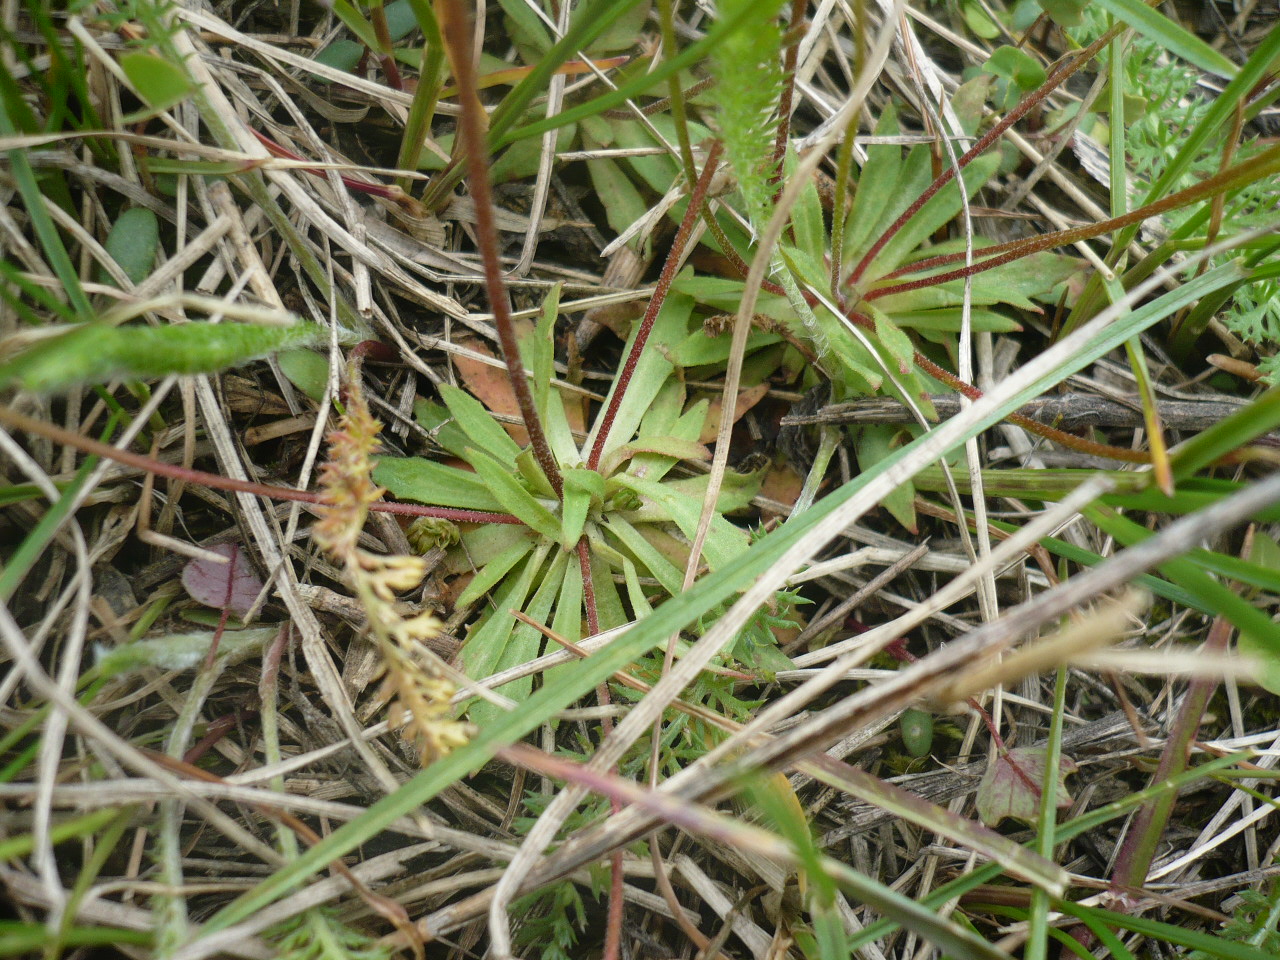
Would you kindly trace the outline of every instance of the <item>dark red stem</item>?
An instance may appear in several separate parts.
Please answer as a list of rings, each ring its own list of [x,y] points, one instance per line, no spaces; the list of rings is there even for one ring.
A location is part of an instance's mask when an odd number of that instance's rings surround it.
[[[1133,463],[1150,463],[1150,453],[1095,442],[1057,429],[1018,413],[1010,413],[1006,419],[1028,431],[1084,454]],[[915,363],[925,372],[973,400],[983,397],[982,391],[934,363],[917,350],[913,356]]]
[[[385,184],[361,180],[339,173],[340,180],[350,190],[390,201],[411,211],[420,205],[411,197],[397,184]],[[304,158],[283,147],[257,130],[249,128],[251,132],[273,156],[283,159],[300,162],[307,162]],[[322,168],[302,167],[302,171],[320,178],[327,177],[327,171]]]
[[[1071,60],[1054,71],[1038,89],[1027,96],[1006,116],[975,142],[974,146],[961,157],[956,165],[948,166],[930,185],[887,229],[864,255],[847,278],[846,284],[857,284],[871,263],[884,247],[938,191],[954,178],[957,167],[962,169],[983,153],[1015,123],[1028,113],[1093,57],[1118,31],[1113,28]]]
[[[398,91],[403,89],[403,82],[395,58],[393,44],[390,34],[383,5],[379,4],[371,7],[370,14],[375,34],[382,48],[380,52],[380,62],[389,87]]]
[[[507,291],[502,279],[496,226],[494,218],[486,133],[487,116],[479,99],[470,46],[469,19],[460,0],[440,0],[437,7],[440,14],[442,34],[458,90],[462,110],[460,132],[467,165],[469,187],[474,208],[475,234],[482,257],[487,298],[493,313],[499,341],[511,383],[536,460],[558,497],[563,496],[563,480],[545,434],[523,366],[515,333]]]
[[[783,64],[784,82],[779,104],[779,120],[774,144],[773,167],[769,182],[776,185],[774,203],[780,200],[783,188],[782,175],[790,131],[790,118],[793,106],[799,43],[803,36],[804,16],[808,6],[808,0],[792,0],[789,23],[785,39],[786,44]]]
[[[244,481],[160,461],[106,444],[4,408],[0,408],[0,423],[33,434],[45,437],[55,442],[154,474],[215,489],[247,493],[273,499],[318,504],[324,503],[317,493],[250,481]],[[369,510],[411,516],[424,516],[459,522],[521,524],[519,518],[507,514],[394,502],[376,502],[369,505]]]
[[[863,298],[868,301],[903,292],[944,283],[982,272],[1035,253],[1099,236],[1137,223],[1207,197],[1220,194],[1258,176],[1274,175],[1277,161],[1280,157],[1280,147],[1272,147],[1262,153],[1225,170],[1199,183],[1123,215],[1099,222],[985,248],[979,252],[985,259],[971,266],[867,292]],[[890,274],[889,278],[963,259],[964,254],[951,254],[929,258]]]
[[[639,327],[632,347],[616,380],[616,384],[602,417],[599,429],[587,462],[588,469],[597,469],[604,452],[608,437],[632,376],[640,359],[657,316],[669,291],[698,217],[720,157],[721,145],[715,141],[710,150],[702,173],[694,186],[688,206],[665,262],[654,292]]]

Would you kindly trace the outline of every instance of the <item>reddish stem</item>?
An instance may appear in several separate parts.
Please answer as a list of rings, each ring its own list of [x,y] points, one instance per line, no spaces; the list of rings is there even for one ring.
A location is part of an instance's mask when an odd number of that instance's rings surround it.
[[[790,118],[793,106],[799,43],[803,36],[804,18],[809,0],[792,0],[788,28],[785,39],[786,44],[783,64],[784,82],[779,104],[779,118],[773,153],[773,171],[768,181],[776,186],[774,198],[775,204],[780,200],[783,189],[782,175],[790,131]]]
[[[502,279],[497,232],[494,216],[486,136],[487,116],[478,96],[474,65],[471,57],[469,19],[460,0],[440,0],[437,6],[442,34],[458,90],[462,109],[460,133],[467,164],[468,179],[475,217],[475,234],[482,257],[487,298],[494,316],[499,341],[510,380],[535,457],[558,498],[563,496],[563,480],[540,420],[519,352],[507,291]]]
[[[1013,125],[1040,103],[1059,86],[1075,73],[1118,33],[1118,28],[1113,28],[1067,63],[1055,70],[1041,87],[1031,93],[989,131],[975,142],[974,146],[959,159],[957,164],[949,166],[929,186],[889,227],[863,256],[845,281],[847,285],[857,284],[871,263],[887,244],[937,192],[954,178],[956,169],[962,169],[983,153]]]
[[[412,213],[417,213],[421,205],[397,185],[360,180],[340,173],[339,176],[343,184],[352,191],[381,198],[397,204]],[[287,149],[256,130],[249,128],[251,132],[271,154],[279,158],[300,162],[307,162],[304,158]],[[319,178],[326,178],[327,170],[320,168],[302,167],[301,170]]]
[[[375,34],[382,48],[379,54],[380,62],[389,87],[398,91],[403,90],[403,82],[395,58],[393,44],[390,34],[385,14],[385,9],[380,3],[371,8],[370,15]]]
[[[864,299],[868,301],[903,292],[944,283],[982,272],[1035,253],[1092,238],[1124,228],[1213,195],[1221,194],[1245,182],[1275,174],[1280,161],[1280,146],[1276,146],[1194,185],[1140,208],[1107,220],[986,248],[980,251],[986,259],[967,268],[962,268],[920,279],[869,291]],[[952,262],[963,258],[965,254],[951,254],[929,258],[889,275],[891,277]]]
[[[1010,422],[1040,436],[1084,454],[1132,463],[1150,463],[1150,453],[1101,443],[1074,435],[1047,425],[1018,413],[1011,413],[1005,418]],[[955,389],[975,401],[983,396],[982,391],[934,363],[917,350],[913,356],[915,363],[929,375]]]
[[[217,489],[252,494],[272,499],[318,504],[323,503],[318,493],[286,487],[239,480],[160,461],[106,444],[4,408],[0,408],[0,424],[38,435],[89,454],[106,458],[153,474]],[[520,519],[508,514],[393,502],[376,502],[369,505],[369,510],[411,516],[433,517],[457,522],[521,524]]]
[[[616,384],[602,417],[597,435],[587,462],[588,469],[597,470],[613,424],[657,316],[669,291],[698,217],[720,157],[721,145],[715,141],[710,149],[703,171],[693,189],[688,206],[665,262],[660,276],[636,335],[633,345],[616,380]]]

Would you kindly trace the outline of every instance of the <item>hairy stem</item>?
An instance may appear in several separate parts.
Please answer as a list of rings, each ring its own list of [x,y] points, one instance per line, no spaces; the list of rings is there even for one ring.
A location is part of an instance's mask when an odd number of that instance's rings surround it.
[[[780,201],[783,188],[783,168],[790,131],[790,119],[793,108],[799,45],[804,33],[804,16],[808,6],[808,0],[791,0],[789,26],[784,40],[785,46],[783,69],[784,82],[779,103],[779,115],[773,154],[773,172],[768,180],[775,185],[774,203]]]
[[[1085,48],[1075,57],[1055,70],[1040,88],[1028,95],[1008,114],[976,142],[972,148],[959,158],[957,164],[947,167],[930,185],[886,230],[864,255],[845,282],[851,285],[857,283],[875,258],[887,244],[937,192],[954,178],[956,169],[962,169],[987,150],[1011,127],[1082,67],[1120,32],[1120,28],[1112,28],[1094,43]]]
[[[688,205],[637,333],[632,347],[616,380],[616,384],[602,417],[587,463],[588,469],[598,469],[615,419],[658,314],[669,291],[698,217],[720,157],[721,145],[717,142],[712,145],[702,173],[696,182]]]
[[[474,207],[475,233],[482,257],[487,298],[494,316],[500,345],[511,383],[536,460],[558,497],[563,496],[563,481],[537,411],[518,348],[507,290],[502,279],[497,233],[494,215],[486,136],[487,116],[479,99],[469,40],[469,19],[460,0],[439,0],[441,30],[457,87],[462,110],[460,134],[465,153],[470,191]]]
[[[1085,439],[1057,429],[1017,413],[1012,413],[1006,418],[1011,422],[1039,436],[1084,454],[1132,463],[1150,463],[1150,455],[1144,451],[1137,451]],[[931,376],[974,400],[982,397],[982,391],[934,363],[917,350],[913,357],[916,364]]]
[[[26,416],[0,406],[0,424],[32,434],[45,437],[55,442],[154,474],[215,489],[252,494],[272,499],[317,504],[321,500],[317,493],[275,485],[244,481],[164,462],[103,443],[51,424]],[[512,515],[479,511],[393,502],[376,502],[369,505],[369,510],[412,516],[425,516],[460,522],[520,524],[520,520]]]

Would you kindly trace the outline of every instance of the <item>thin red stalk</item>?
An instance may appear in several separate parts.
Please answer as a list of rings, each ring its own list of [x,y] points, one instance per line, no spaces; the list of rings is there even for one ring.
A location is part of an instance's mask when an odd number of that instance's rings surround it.
[[[1150,455],[1144,451],[1138,451],[1096,442],[1067,433],[1017,413],[1010,413],[1006,419],[1028,431],[1084,454],[1133,463],[1150,463]],[[913,357],[916,364],[928,374],[974,400],[983,397],[982,391],[957,377],[916,351]]]
[[[632,347],[616,380],[616,384],[602,417],[597,435],[587,462],[588,469],[594,470],[598,468],[613,424],[657,316],[669,291],[698,217],[720,157],[721,145],[716,141],[711,147],[702,173],[694,186],[688,205],[637,333]]]
[[[986,248],[980,252],[986,259],[970,267],[868,292],[864,299],[871,300],[897,293],[939,284],[981,272],[1034,253],[1092,238],[1132,225],[1213,195],[1219,195],[1239,185],[1280,172],[1280,146],[1273,146],[1262,153],[1200,182],[1145,206],[1108,220]],[[887,275],[888,279],[962,259],[965,254],[949,254],[926,259]]]
[[[384,8],[380,3],[371,8],[370,15],[375,34],[382,48],[380,52],[380,61],[389,87],[398,91],[403,89],[403,83],[395,57]]]
[[[204,666],[205,671],[211,669],[214,663],[219,645],[229,619],[230,611],[230,603],[233,595],[236,570],[236,563],[240,547],[233,542],[230,546],[231,551],[225,566],[226,576],[226,582],[221,607],[220,617],[213,636]]]
[[[421,205],[396,184],[385,184],[357,179],[340,173],[340,180],[350,190],[391,201],[411,211],[415,211]],[[285,148],[255,129],[250,128],[250,132],[256,137],[271,154],[279,158],[299,162],[307,162],[306,159]],[[322,168],[304,167],[299,169],[316,177],[327,178],[327,170]]]
[[[938,191],[953,179],[957,168],[962,169],[983,153],[1011,127],[1077,71],[1120,31],[1113,28],[1048,77],[1043,85],[1025,98],[1006,116],[975,142],[974,146],[961,157],[956,165],[949,166],[930,185],[887,229],[864,255],[847,278],[846,284],[857,284],[870,264],[886,245]]]
[[[244,481],[164,462],[105,444],[54,425],[30,418],[6,408],[0,408],[0,423],[36,435],[43,436],[55,442],[154,474],[215,489],[247,493],[273,499],[318,504],[322,502],[317,493],[250,481]],[[403,515],[432,517],[459,522],[521,524],[520,519],[507,514],[394,502],[376,502],[369,505],[369,510]]]
[[[536,460],[558,497],[562,496],[563,480],[545,434],[523,366],[515,333],[508,296],[502,277],[491,187],[486,133],[487,117],[478,96],[475,72],[470,46],[469,19],[460,0],[440,0],[438,7],[442,35],[457,87],[462,110],[460,132],[467,165],[469,187],[474,208],[476,238],[482,256],[487,298],[494,316],[499,341],[511,383]]]
[[[790,131],[790,118],[793,106],[799,43],[803,35],[804,17],[809,0],[792,0],[789,23],[785,39],[785,49],[783,69],[784,82],[779,104],[779,117],[773,153],[773,172],[768,181],[776,186],[774,203],[780,200],[783,188],[783,168]]]

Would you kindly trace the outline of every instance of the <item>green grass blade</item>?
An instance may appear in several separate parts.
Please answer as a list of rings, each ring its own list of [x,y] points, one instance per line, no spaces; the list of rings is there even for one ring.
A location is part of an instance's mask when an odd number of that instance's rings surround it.
[[[1181,26],[1140,0],[1095,0],[1100,7],[1106,10],[1144,36],[1156,42],[1169,51],[1202,70],[1227,80],[1234,78],[1239,72],[1239,68],[1220,53]]]

